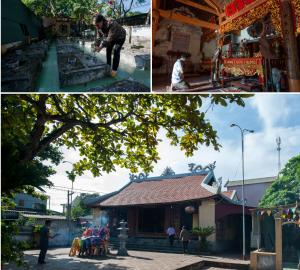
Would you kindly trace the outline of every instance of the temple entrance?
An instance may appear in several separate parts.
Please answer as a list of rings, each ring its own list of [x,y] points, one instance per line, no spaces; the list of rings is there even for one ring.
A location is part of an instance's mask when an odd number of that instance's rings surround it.
[[[292,223],[288,223],[290,224],[284,224],[282,227],[282,240],[283,266],[284,268],[293,269],[298,269],[298,265],[300,262],[300,228],[298,224]]]
[[[242,230],[243,232],[242,221],[242,214],[231,214],[233,215],[228,215],[221,218],[217,220],[216,225],[216,235],[217,241],[220,245],[218,249],[230,250],[232,252],[242,252],[243,248],[243,235]],[[245,245],[247,254],[250,250],[250,241],[252,224],[251,223],[251,216],[245,214]]]
[[[139,209],[138,222],[138,231],[142,233],[163,233],[164,231],[165,210],[165,208],[161,207],[152,207],[150,208],[145,208]]]

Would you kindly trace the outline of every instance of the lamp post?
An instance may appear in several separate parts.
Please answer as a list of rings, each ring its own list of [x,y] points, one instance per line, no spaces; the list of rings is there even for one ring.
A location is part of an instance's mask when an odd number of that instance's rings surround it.
[[[240,125],[235,124],[231,124],[230,128],[231,127],[238,127],[241,133],[242,152],[242,213],[243,211],[242,216],[243,236],[243,260],[245,260],[245,204],[244,187],[244,183],[245,179],[244,174],[244,136],[245,132],[252,133],[254,133],[254,130],[244,129],[239,126]]]

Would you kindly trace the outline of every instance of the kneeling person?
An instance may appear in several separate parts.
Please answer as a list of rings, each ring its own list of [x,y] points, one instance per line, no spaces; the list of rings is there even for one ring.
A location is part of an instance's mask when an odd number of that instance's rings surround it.
[[[112,51],[114,55],[112,67],[111,72],[111,76],[114,77],[116,76],[120,61],[120,52],[126,38],[126,30],[120,25],[115,21],[111,20],[107,20],[99,13],[95,18],[94,24],[98,30],[99,35],[104,38],[99,46],[94,49],[99,52],[104,48],[106,48],[107,65],[111,68],[111,59]]]
[[[186,54],[182,54],[180,58],[176,61],[173,67],[172,76],[172,80],[171,78],[172,83],[172,87],[174,87],[174,89],[188,89],[189,87],[187,83],[184,79],[184,72],[183,65],[186,60],[187,60],[187,56]]]

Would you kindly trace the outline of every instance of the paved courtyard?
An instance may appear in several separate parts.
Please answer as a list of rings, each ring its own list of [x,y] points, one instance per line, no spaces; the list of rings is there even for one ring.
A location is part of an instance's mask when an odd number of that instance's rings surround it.
[[[97,269],[106,270],[153,270],[157,269],[162,270],[173,270],[205,260],[215,260],[233,262],[242,262],[234,259],[229,259],[218,257],[208,256],[202,257],[194,255],[173,254],[152,252],[136,251],[129,251],[129,257],[124,257],[116,256],[116,252],[114,252],[106,258],[100,258],[94,259],[88,258],[68,257],[69,248],[58,248],[56,249],[52,249],[48,251],[45,265],[37,265],[37,259],[39,252],[38,250],[25,251],[25,259],[28,263],[29,269],[58,270],[99,270]],[[27,269],[25,268],[20,268],[10,265],[4,265],[4,270],[12,270]],[[204,267],[200,270],[229,270],[224,268],[208,267]]]

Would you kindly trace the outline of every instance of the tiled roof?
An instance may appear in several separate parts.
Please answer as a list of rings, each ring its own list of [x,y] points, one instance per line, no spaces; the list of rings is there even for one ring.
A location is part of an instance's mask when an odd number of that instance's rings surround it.
[[[235,190],[231,190],[229,191],[223,191],[222,194],[227,197],[227,198],[232,199],[233,194],[234,196]]]
[[[204,188],[201,184],[207,175],[206,173],[201,175],[185,175],[181,177],[170,177],[163,179],[148,179],[143,181],[131,182],[117,193],[117,194],[100,203],[99,206],[119,206],[140,205],[151,204],[170,203],[193,200],[207,198],[216,195]]]

